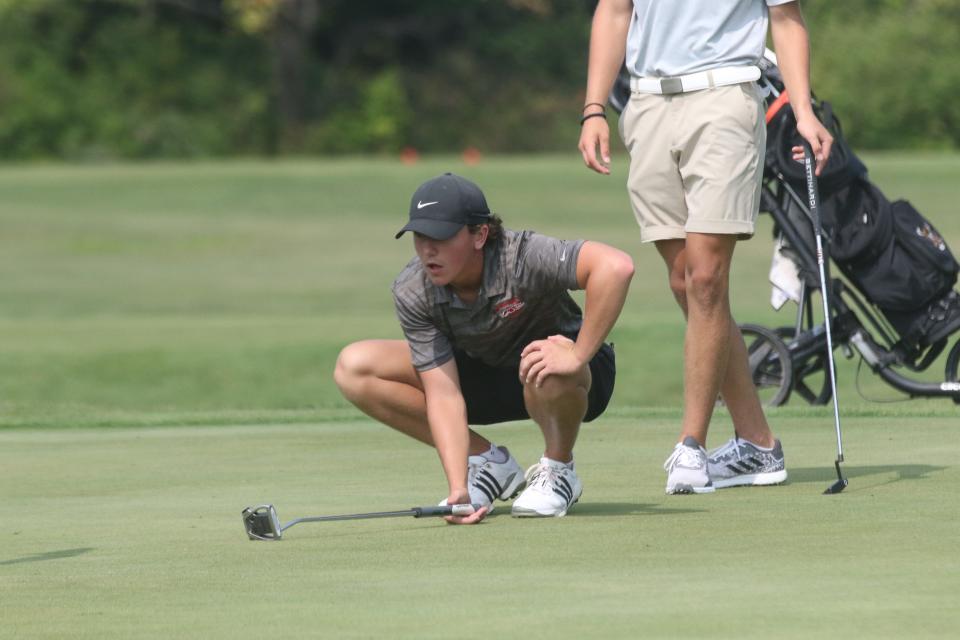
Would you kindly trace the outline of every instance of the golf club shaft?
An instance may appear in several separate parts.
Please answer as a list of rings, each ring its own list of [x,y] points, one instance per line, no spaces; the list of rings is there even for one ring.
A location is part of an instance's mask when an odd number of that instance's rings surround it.
[[[380,518],[399,517],[407,517],[411,516],[417,518],[427,516],[468,515],[473,513],[481,507],[479,505],[463,504],[458,505],[418,507],[400,511],[376,512],[369,513],[320,516],[297,518],[281,526],[281,532],[299,523]]]
[[[815,159],[810,143],[803,141],[805,171],[808,190],[809,207],[815,226],[816,251],[821,289],[827,344],[830,381],[833,400],[834,418],[836,431],[838,455],[838,462],[843,461],[842,439],[837,392],[831,324],[828,296],[828,285],[826,273],[827,269],[822,240],[823,231],[819,208],[819,197],[817,181],[815,170]]]

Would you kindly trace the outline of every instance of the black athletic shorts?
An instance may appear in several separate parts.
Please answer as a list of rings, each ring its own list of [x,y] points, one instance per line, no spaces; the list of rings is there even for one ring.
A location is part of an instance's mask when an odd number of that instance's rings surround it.
[[[462,392],[466,402],[469,424],[482,425],[518,420],[529,419],[524,400],[523,387],[519,379],[519,367],[502,368],[492,367],[456,349],[454,355],[457,366]],[[588,423],[603,413],[613,392],[615,379],[615,355],[612,345],[604,343],[589,363],[593,381],[588,396],[588,406],[584,421]]]

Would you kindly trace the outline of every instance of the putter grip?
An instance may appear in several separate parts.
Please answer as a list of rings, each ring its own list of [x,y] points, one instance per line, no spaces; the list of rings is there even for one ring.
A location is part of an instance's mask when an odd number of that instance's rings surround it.
[[[455,515],[462,516],[471,515],[480,508],[479,505],[465,504],[457,504],[455,505],[428,507],[417,507],[413,509],[415,513],[413,517],[438,516]]]

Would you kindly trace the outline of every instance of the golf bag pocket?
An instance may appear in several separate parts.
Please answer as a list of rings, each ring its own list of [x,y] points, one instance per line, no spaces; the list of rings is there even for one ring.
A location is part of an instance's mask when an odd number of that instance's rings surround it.
[[[960,311],[957,307],[957,296],[952,293],[960,267],[940,234],[908,201],[899,200],[891,204],[878,189],[865,180],[858,180],[848,189],[837,194],[844,197],[844,206],[836,207],[830,252],[834,260],[850,281],[874,304],[881,310],[907,346],[922,348],[932,344],[960,327]]]
[[[906,201],[889,202],[881,192],[868,181],[854,182],[855,195],[847,200],[848,207],[842,208],[832,231],[831,255],[847,276],[869,299],[883,311],[908,312],[922,309],[949,292],[957,281],[958,265],[941,237],[929,222]]]
[[[897,200],[892,206],[895,233],[898,241],[906,253],[910,255],[917,266],[916,270],[918,278],[923,282],[925,290],[931,292],[931,298],[945,293],[955,285],[960,267],[943,238],[928,220],[923,217],[907,200]]]
[[[868,270],[878,261],[894,242],[893,216],[890,203],[878,189],[864,179],[859,179],[837,192],[833,198],[821,206],[825,227],[831,231],[832,238],[831,255],[838,262]]]

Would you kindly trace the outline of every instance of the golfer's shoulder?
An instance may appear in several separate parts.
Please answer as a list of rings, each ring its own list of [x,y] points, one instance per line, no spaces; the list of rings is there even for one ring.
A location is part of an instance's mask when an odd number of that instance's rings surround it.
[[[516,231],[505,228],[501,242],[502,247],[501,252],[510,259],[523,259],[531,255],[535,255],[544,249],[544,247],[553,245],[562,241],[555,238],[530,229]]]
[[[531,230],[518,232],[513,244],[505,252],[510,256],[511,261],[521,265],[530,262],[540,263],[544,265],[553,264],[561,264],[571,260],[575,262],[580,249],[584,241],[580,239],[568,240],[544,234]]]

